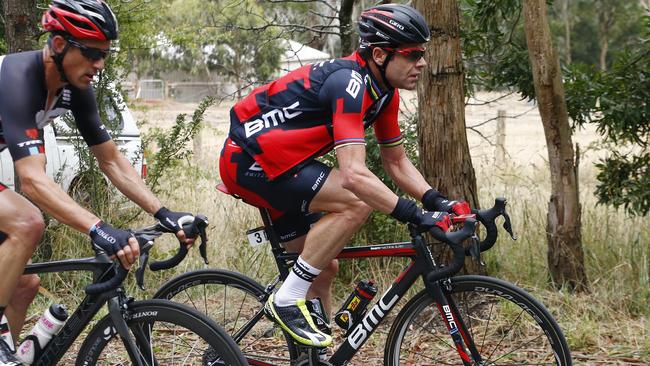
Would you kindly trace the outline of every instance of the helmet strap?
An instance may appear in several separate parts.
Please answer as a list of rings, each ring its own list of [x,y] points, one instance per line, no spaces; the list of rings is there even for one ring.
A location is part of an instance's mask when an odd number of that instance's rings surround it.
[[[386,77],[386,71],[388,64],[391,60],[393,56],[393,52],[389,51],[382,65],[377,64],[374,60],[374,58],[372,58],[373,61],[379,70],[382,78],[382,81],[387,88],[390,89],[394,89],[394,88],[390,83]]]
[[[65,74],[63,66],[63,61],[64,57],[69,49],[69,43],[66,42],[66,44],[62,52],[58,53],[54,50],[52,43],[52,37],[50,37],[47,42],[49,47],[52,54],[51,57],[55,64],[60,76],[61,81],[65,83],[69,82]]]

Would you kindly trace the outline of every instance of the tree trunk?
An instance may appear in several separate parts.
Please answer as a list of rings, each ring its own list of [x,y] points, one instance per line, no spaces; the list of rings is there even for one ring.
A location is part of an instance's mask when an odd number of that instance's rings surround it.
[[[38,21],[41,10],[36,8],[36,0],[3,0],[3,8],[5,31],[5,38],[8,48],[8,53],[12,53],[37,49],[37,39],[39,34]]]
[[[343,0],[340,8],[339,15],[341,50],[341,56],[346,56],[352,53],[352,35],[357,33],[353,30],[352,21],[352,15],[353,7],[355,0]]]
[[[567,110],[558,57],[553,48],[547,14],[546,0],[524,0],[523,5],[526,37],[532,70],[537,102],[544,129],[549,158],[551,181],[551,194],[547,219],[548,263],[552,279],[557,286],[568,285],[573,289],[580,291],[587,289],[587,280],[584,265],[584,256],[581,241],[581,211],[578,192],[576,159],[573,148]]]
[[[467,140],[465,118],[464,72],[461,55],[458,2],[454,0],[415,0],[414,5],[424,16],[432,31],[432,39],[428,45],[429,50],[424,57],[427,63],[418,86],[418,137],[422,171],[428,182],[451,198],[462,198],[468,201],[473,207],[477,207],[478,201],[475,174],[472,164]]]
[[[427,46],[429,50],[424,57],[428,64],[422,74],[422,79],[418,85],[418,134],[420,165],[424,176],[431,185],[450,198],[467,200],[472,207],[478,208],[479,202],[475,174],[472,163],[467,140],[465,118],[464,72],[461,54],[459,20],[459,9],[457,0],[415,0],[414,5],[424,16],[432,32],[432,39]],[[473,273],[479,272],[479,268],[474,266],[472,261],[467,261],[466,270]]]

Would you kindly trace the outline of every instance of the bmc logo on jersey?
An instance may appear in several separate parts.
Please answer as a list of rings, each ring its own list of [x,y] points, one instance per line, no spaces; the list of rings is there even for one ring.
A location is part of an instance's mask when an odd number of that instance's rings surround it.
[[[279,109],[274,109],[264,114],[258,119],[244,123],[245,133],[247,138],[265,129],[276,126],[303,113],[302,111],[291,111],[299,106],[299,101],[297,101],[290,106]]]
[[[354,98],[356,99],[357,96],[360,90],[361,90],[362,78],[360,74],[354,70],[351,70],[351,78],[348,85],[346,89],[346,92]]]

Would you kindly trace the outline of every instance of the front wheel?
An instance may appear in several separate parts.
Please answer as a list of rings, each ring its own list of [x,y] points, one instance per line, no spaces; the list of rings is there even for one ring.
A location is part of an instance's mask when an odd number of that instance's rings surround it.
[[[509,283],[494,278],[481,276],[459,276],[451,279],[451,291],[443,290],[450,304],[455,304],[454,318],[462,320],[466,327],[466,340],[471,338],[482,359],[482,363],[469,363],[475,365],[547,365],[570,366],[571,360],[569,348],[561,329],[545,307],[523,290]],[[398,315],[390,331],[385,348],[385,365],[464,365],[456,350],[440,312],[442,311],[427,292],[423,290],[407,303]]]
[[[188,272],[171,279],[158,290],[154,297],[170,300],[184,304],[206,314],[226,330],[235,340],[251,365],[260,365],[271,364],[279,366],[289,366],[297,356],[297,351],[291,338],[283,332],[281,328],[264,316],[262,312],[263,306],[268,296],[263,287],[255,281],[240,273],[218,269],[207,269]]]
[[[245,359],[232,339],[215,323],[201,313],[182,305],[162,300],[148,300],[130,303],[126,322],[137,347],[137,356],[141,365],[224,365],[241,366],[248,365]],[[99,365],[129,365],[138,364],[130,356],[117,332],[111,317],[107,315],[94,326],[80,348],[76,362],[76,366]]]

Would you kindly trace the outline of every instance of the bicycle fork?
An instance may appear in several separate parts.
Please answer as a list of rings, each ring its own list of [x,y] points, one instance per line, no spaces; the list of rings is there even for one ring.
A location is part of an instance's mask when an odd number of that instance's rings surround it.
[[[109,299],[107,304],[110,316],[115,328],[121,339],[132,361],[138,366],[157,365],[157,361],[154,360],[153,351],[150,346],[150,337],[143,333],[144,330],[141,329],[137,332],[133,331],[138,339],[139,348],[131,335],[124,317],[124,313],[127,309],[126,299],[119,295]],[[143,360],[151,360],[151,363],[143,363]]]
[[[442,289],[441,282],[430,283],[425,280],[425,286],[437,305],[438,310],[443,320],[454,343],[454,347],[462,361],[464,366],[480,366],[485,365],[463,319],[460,317],[458,309],[455,303],[451,297],[447,297]],[[449,280],[444,280],[446,286]]]

